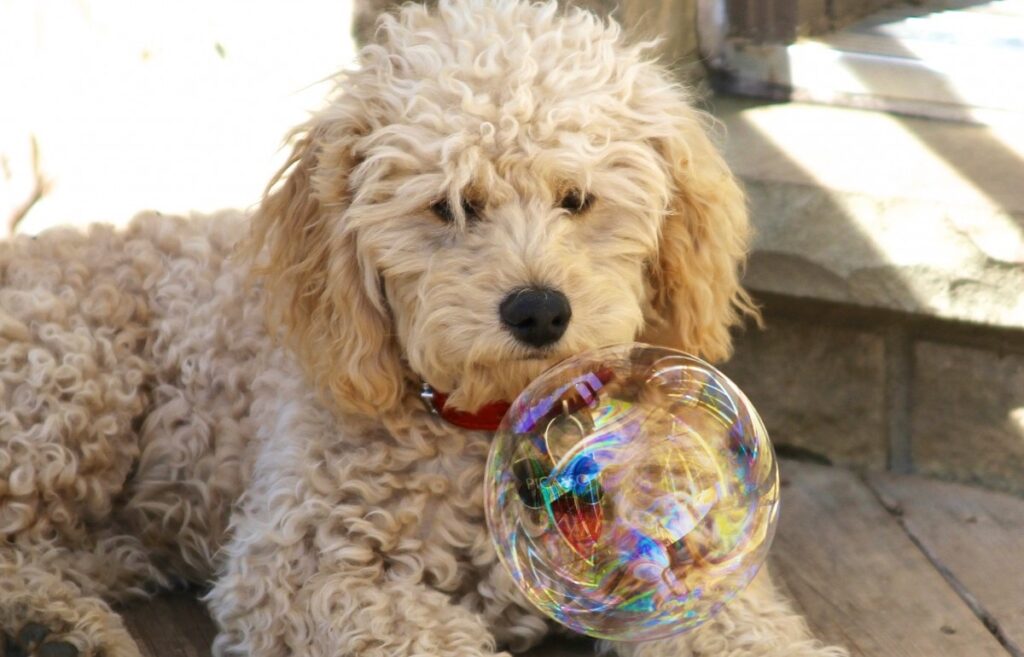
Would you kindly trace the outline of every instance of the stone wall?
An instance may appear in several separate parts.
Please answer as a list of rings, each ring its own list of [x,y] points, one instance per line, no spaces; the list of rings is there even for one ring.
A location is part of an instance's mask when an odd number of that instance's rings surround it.
[[[1024,354],[1006,349],[974,348],[923,339],[914,345],[914,367],[911,392],[913,403],[910,416],[912,462],[918,470],[931,475],[983,484],[1024,493]]]
[[[838,325],[826,325],[772,314],[764,330],[749,326],[737,336],[735,356],[722,368],[741,387],[761,414],[775,441],[786,449],[832,461],[872,469],[885,469],[890,456],[886,436],[885,388],[886,384],[885,341],[881,335]]]
[[[765,312],[766,329],[749,326],[737,332],[735,357],[721,367],[747,394],[763,417],[780,452],[862,469],[917,473],[1024,494],[1024,332],[815,300],[763,294],[759,298]]]
[[[1024,494],[1024,190],[1021,186],[1021,161],[1011,148],[1024,126],[1011,133],[976,124],[961,124],[793,102],[779,103],[716,97],[715,110],[727,133],[726,158],[746,188],[755,234],[743,283],[764,303],[768,330],[738,332],[735,358],[723,368],[752,396],[777,444],[813,457],[862,468],[922,473]]]

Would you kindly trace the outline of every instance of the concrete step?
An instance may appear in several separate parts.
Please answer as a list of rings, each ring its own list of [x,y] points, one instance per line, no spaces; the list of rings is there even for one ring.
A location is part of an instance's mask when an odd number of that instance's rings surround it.
[[[747,280],[755,290],[874,307],[1009,328],[1024,328],[1024,122],[1004,129],[903,117],[882,113],[798,103],[772,103],[719,96],[714,101],[714,111],[727,128],[727,158],[746,184],[758,230]]]
[[[1024,493],[1024,125],[982,126],[902,117],[876,112],[798,103],[776,103],[718,96],[711,102],[727,133],[727,157],[747,188],[756,235],[744,283],[766,304],[767,331],[750,330],[738,336],[736,356],[727,367],[765,416],[770,430],[784,447],[811,451],[831,461],[872,469],[915,471]]]

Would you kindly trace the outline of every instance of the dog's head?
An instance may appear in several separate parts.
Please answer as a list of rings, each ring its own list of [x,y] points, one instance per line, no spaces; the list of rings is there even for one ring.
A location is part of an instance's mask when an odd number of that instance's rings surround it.
[[[493,399],[511,399],[535,376],[562,358],[588,348],[636,339],[680,348],[713,360],[729,355],[729,328],[751,304],[738,285],[738,265],[745,252],[748,229],[743,195],[707,134],[706,118],[691,107],[687,93],[645,55],[645,47],[624,45],[619,28],[580,10],[561,15],[554,2],[541,5],[509,0],[442,0],[435,11],[411,5],[379,22],[378,42],[361,50],[361,69],[344,77],[330,105],[297,131],[294,152],[271,186],[255,217],[250,252],[259,256],[273,316],[279,319],[312,378],[345,410],[377,414],[393,409],[419,380],[451,394],[449,404],[470,410]]]

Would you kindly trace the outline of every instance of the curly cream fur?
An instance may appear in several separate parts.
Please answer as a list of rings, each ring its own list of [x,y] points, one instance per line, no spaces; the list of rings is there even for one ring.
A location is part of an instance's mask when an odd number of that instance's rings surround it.
[[[584,12],[512,0],[442,0],[433,12],[412,4],[379,22],[379,42],[363,49],[361,69],[343,77],[329,105],[296,131],[294,152],[252,218],[230,213],[187,219],[146,214],[125,230],[58,231],[0,244],[0,586],[0,629],[11,633],[27,621],[43,622],[89,654],[138,655],[110,604],[183,582],[214,583],[206,599],[221,631],[215,646],[218,655],[482,656],[534,646],[551,629],[525,603],[496,559],[483,523],[481,483],[490,436],[454,428],[422,410],[414,392],[422,380],[452,393],[451,402],[465,409],[514,394],[557,359],[589,347],[641,338],[719,359],[729,355],[729,327],[753,308],[737,282],[748,233],[743,196],[707,134],[707,120],[639,45],[626,44],[617,26]],[[682,639],[614,647],[625,656],[826,656],[841,652],[818,645],[764,576],[714,621]],[[557,286],[570,298],[574,315],[566,335],[548,350],[527,350],[503,331],[496,308],[509,291],[529,285]],[[581,217],[558,208],[568,189],[591,192],[597,200]],[[429,206],[446,197],[456,211],[451,225],[432,215]],[[480,211],[474,222],[459,209],[465,197]]]

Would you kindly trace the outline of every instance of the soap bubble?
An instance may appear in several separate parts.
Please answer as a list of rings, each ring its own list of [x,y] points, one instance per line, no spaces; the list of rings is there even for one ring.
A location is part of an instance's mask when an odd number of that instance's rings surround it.
[[[725,376],[700,359],[669,349],[637,343],[598,349],[567,360],[540,376],[515,400],[495,436],[488,463],[485,492],[488,525],[499,556],[526,597],[548,616],[577,632],[612,640],[649,640],[691,630],[709,619],[752,580],[765,559],[776,528],[779,486],[774,453],[761,419],[741,391]]]

